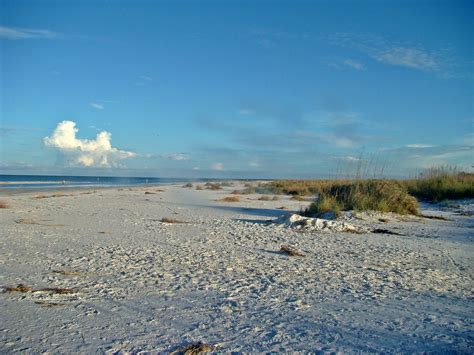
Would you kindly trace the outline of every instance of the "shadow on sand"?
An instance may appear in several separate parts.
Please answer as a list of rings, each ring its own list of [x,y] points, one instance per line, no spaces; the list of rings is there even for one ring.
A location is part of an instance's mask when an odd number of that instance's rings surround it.
[[[256,208],[244,207],[222,206],[209,206],[216,209],[218,209],[233,212],[237,214],[244,214],[256,216],[267,217],[279,217],[286,214],[292,213],[293,211],[286,210],[284,211],[276,209],[266,209]],[[264,222],[263,220],[258,222]]]

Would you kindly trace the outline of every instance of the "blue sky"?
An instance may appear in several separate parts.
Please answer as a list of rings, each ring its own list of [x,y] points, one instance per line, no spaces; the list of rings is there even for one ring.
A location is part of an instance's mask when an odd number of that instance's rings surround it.
[[[443,164],[456,165],[468,171],[473,166],[474,126],[474,31],[473,27],[474,3],[470,1],[122,1],[44,1],[0,0],[1,121],[0,166],[2,173],[159,176],[168,177],[209,177],[288,178],[332,177],[350,174],[361,164],[367,175],[410,176],[428,167]]]

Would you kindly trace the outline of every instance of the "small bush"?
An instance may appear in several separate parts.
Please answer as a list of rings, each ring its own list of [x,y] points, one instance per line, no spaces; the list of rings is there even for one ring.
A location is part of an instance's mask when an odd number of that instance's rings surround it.
[[[0,201],[0,209],[3,209],[8,207],[8,206],[4,201]]]
[[[193,186],[193,184],[191,183],[185,183],[187,184],[183,185],[183,188],[192,188]]]
[[[326,186],[320,193],[318,197],[302,214],[311,216],[320,215],[329,212],[333,212],[337,215],[341,210],[348,210],[365,211],[370,210],[384,212],[393,212],[401,214],[409,214],[418,215],[418,203],[415,197],[409,195],[405,186],[401,182],[386,180],[362,180],[349,183],[340,183],[335,181],[332,186]]]

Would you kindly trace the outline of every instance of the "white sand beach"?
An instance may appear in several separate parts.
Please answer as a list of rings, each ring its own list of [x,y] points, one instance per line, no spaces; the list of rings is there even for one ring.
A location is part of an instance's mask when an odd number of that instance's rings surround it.
[[[389,352],[474,353],[474,217],[455,208],[445,210],[424,205],[424,214],[442,216],[448,220],[366,214],[345,217],[344,223],[366,229],[357,233],[311,228],[297,228],[288,224],[270,222],[307,206],[308,202],[291,200],[285,195],[273,201],[258,201],[259,195],[242,195],[239,202],[217,202],[242,184],[237,182],[218,191],[202,190],[174,185],[108,189],[14,193],[3,189],[0,198],[8,207],[1,210],[0,259],[1,353],[97,353],[133,352],[168,353],[199,341],[210,344],[216,352]],[[289,256],[279,251],[283,244],[300,250],[305,256]],[[397,234],[363,232],[382,228]],[[162,218],[174,219],[187,223],[162,223]],[[25,285],[24,292],[11,290],[19,284]]]

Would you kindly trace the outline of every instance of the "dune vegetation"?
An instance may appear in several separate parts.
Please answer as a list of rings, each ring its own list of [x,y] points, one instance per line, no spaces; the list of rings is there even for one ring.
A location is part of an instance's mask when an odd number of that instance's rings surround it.
[[[332,185],[328,185],[324,186],[316,199],[302,214],[309,216],[316,216],[331,212],[337,215],[344,210],[366,211],[370,210],[384,212],[392,212],[400,214],[406,214],[419,215],[419,207],[417,199],[409,194],[405,185],[399,181],[387,180],[361,180],[357,181],[340,183],[336,182]]]
[[[345,210],[392,212],[406,214],[418,215],[418,201],[437,202],[448,199],[474,198],[474,174],[459,171],[452,167],[439,167],[430,169],[413,179],[404,180],[382,179],[311,180],[278,180],[251,186],[247,186],[245,190],[235,191],[239,193],[282,194],[291,195],[292,199],[304,201],[304,197],[313,196],[314,200],[306,210],[301,212],[305,215],[312,216],[332,212],[337,214]]]
[[[432,202],[437,202],[448,199],[474,198],[474,173],[459,172],[457,169],[450,167],[439,167],[430,169],[420,175],[418,178],[405,181],[410,194],[422,200]]]

